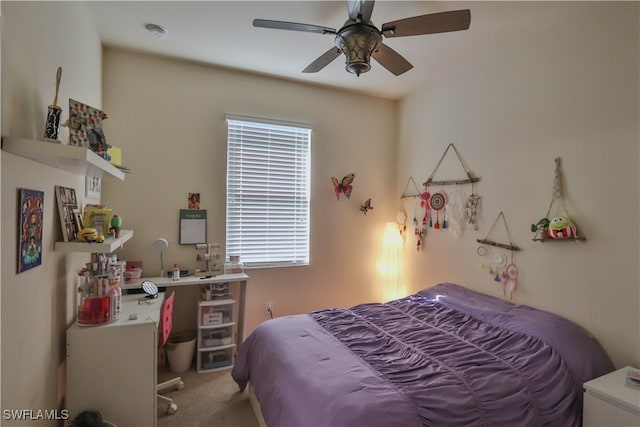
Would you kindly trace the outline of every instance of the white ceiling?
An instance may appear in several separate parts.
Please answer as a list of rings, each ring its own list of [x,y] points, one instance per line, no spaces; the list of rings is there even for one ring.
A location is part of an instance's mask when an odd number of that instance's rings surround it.
[[[311,83],[348,89],[389,99],[399,99],[425,85],[436,76],[449,70],[462,68],[479,55],[492,55],[505,44],[528,33],[532,37],[549,25],[560,25],[571,11],[566,5],[574,2],[501,2],[403,1],[377,0],[371,20],[379,28],[385,22],[414,16],[452,10],[471,9],[470,30],[383,40],[386,44],[402,55],[414,65],[413,69],[396,77],[372,59],[372,70],[358,77],[345,71],[343,56],[338,58],[318,73],[306,74],[300,71],[334,44],[334,35],[256,28],[251,25],[254,18],[306,23],[339,29],[347,18],[346,1],[91,1],[86,2],[100,37],[105,45],[168,56]],[[168,28],[169,38],[159,40],[144,29],[146,23],[154,23]]]

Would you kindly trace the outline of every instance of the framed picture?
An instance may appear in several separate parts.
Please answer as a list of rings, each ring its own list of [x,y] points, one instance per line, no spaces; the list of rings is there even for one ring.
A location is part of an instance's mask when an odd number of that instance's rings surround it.
[[[180,209],[180,217],[179,240],[179,244],[193,244],[206,243],[207,235],[207,210],[184,209]]]
[[[85,197],[90,198],[100,198],[101,194],[101,178],[93,176],[86,176],[85,191]]]
[[[42,261],[43,206],[44,204],[44,192],[36,190],[20,189],[18,191],[19,220],[18,241],[18,261],[17,272],[20,273],[35,267],[41,265]]]
[[[188,193],[188,209],[200,209],[200,193]]]
[[[82,216],[79,209],[74,209],[73,213],[74,217],[74,221],[76,232],[76,237],[78,232],[84,228],[84,224]]]
[[[110,160],[107,152],[108,148],[105,137],[103,132],[102,121],[107,118],[107,114],[96,108],[87,105],[73,99],[69,99],[69,146],[87,147],[108,161]]]
[[[95,228],[99,234],[106,236],[109,233],[110,223],[112,216],[112,209],[98,206],[87,205],[84,210],[83,223],[85,227],[91,228]]]
[[[75,240],[77,235],[76,222],[74,212],[79,209],[77,201],[75,189],[61,186],[54,186],[59,215],[62,229],[63,239],[66,242]]]

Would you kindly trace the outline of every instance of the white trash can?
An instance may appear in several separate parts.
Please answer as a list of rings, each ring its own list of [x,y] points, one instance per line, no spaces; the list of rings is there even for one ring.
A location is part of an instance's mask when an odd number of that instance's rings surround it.
[[[196,332],[183,332],[170,335],[165,347],[166,348],[169,365],[172,372],[179,373],[187,371],[191,366],[194,354],[196,343]]]

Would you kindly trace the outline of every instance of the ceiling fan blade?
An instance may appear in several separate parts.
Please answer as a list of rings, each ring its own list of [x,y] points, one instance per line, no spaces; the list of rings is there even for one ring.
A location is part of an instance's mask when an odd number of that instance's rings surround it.
[[[397,76],[406,72],[413,68],[413,65],[410,63],[402,56],[394,50],[386,45],[382,43],[378,46],[377,50],[372,53],[373,58],[389,71]]]
[[[341,50],[336,47],[333,47],[327,51],[306,67],[303,71],[303,73],[313,73],[318,72],[334,60],[341,54]]]
[[[363,23],[369,23],[370,21],[374,5],[374,0],[348,0],[347,5],[349,19],[357,22],[359,17]]]
[[[385,37],[399,37],[447,32],[454,31],[467,30],[470,25],[470,9],[436,13],[412,17],[386,23],[382,25],[382,32]]]
[[[327,27],[309,24],[280,21],[260,19],[254,19],[253,24],[254,27],[275,29],[308,32],[323,34],[336,34],[336,29]]]

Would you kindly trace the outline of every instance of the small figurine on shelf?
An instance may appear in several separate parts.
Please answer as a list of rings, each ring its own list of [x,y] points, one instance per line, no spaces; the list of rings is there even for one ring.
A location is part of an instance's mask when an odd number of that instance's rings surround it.
[[[91,243],[92,242],[96,242],[98,239],[98,235],[99,237],[97,230],[94,228],[83,228],[77,235],[77,240]]]
[[[568,238],[577,237],[576,228],[572,221],[567,217],[563,216],[554,217],[549,223],[548,228],[548,233],[549,237],[556,239]]]
[[[119,238],[120,236],[120,231],[122,224],[122,219],[119,215],[115,214],[114,214],[110,221],[111,229],[115,238]]]

